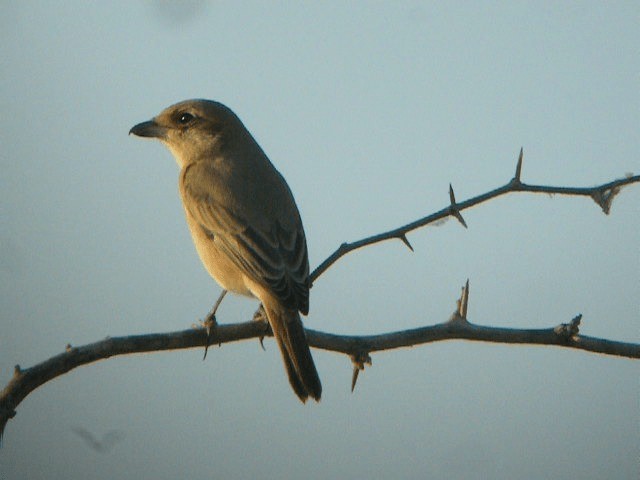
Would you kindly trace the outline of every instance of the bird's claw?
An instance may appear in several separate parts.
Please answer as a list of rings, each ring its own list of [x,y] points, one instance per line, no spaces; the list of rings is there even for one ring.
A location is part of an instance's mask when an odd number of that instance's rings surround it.
[[[266,322],[267,322],[267,318],[266,313],[262,304],[261,304],[257,311],[254,313],[253,317],[253,321]],[[260,336],[259,339],[260,345],[263,351],[266,351],[266,349],[263,342],[264,340],[264,336]]]
[[[213,329],[217,326],[217,322],[216,317],[214,311],[207,316],[204,322],[201,323],[206,332],[206,337],[205,348],[203,357],[203,361],[205,360],[207,355],[208,349],[210,345],[210,341],[212,329]]]

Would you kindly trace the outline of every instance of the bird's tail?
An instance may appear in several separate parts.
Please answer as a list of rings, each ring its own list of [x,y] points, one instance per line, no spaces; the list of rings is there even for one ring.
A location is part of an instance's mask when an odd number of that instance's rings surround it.
[[[303,403],[307,400],[309,396],[319,401],[321,396],[322,386],[309,348],[304,329],[299,313],[295,310],[284,307],[279,304],[268,305],[263,303],[264,307],[275,338],[279,346],[292,388]]]

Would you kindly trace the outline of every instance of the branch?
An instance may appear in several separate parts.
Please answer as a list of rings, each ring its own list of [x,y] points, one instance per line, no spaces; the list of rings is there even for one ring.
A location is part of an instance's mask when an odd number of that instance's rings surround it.
[[[311,273],[310,278],[312,282],[322,275],[327,269],[343,256],[355,250],[388,240],[399,239],[412,250],[413,250],[406,237],[408,233],[453,215],[466,229],[467,225],[460,212],[500,196],[516,192],[555,194],[569,196],[582,196],[591,197],[601,208],[605,214],[609,214],[613,199],[624,186],[635,183],[640,182],[640,175],[630,176],[593,187],[561,187],[525,184],[521,180],[521,175],[523,156],[523,151],[521,148],[516,168],[515,176],[508,182],[500,187],[457,204],[451,184],[449,189],[450,205],[430,215],[394,229],[349,243],[343,243]]]
[[[370,353],[440,341],[457,339],[498,343],[550,345],[636,359],[640,358],[640,345],[579,335],[580,314],[569,322],[545,329],[521,329],[489,327],[470,323],[467,318],[469,287],[468,281],[463,289],[455,313],[446,322],[414,329],[367,336],[340,335],[306,329],[309,345],[316,348],[349,355],[354,365],[352,385],[354,389],[360,371],[371,362]],[[67,346],[65,352],[27,369],[22,369],[17,364],[12,378],[0,394],[0,441],[8,420],[15,416],[17,407],[28,394],[48,381],[77,367],[118,355],[202,347],[209,344],[222,344],[272,335],[268,324],[261,319],[243,323],[213,326],[210,334],[203,328],[173,332],[110,338],[80,347]],[[521,183],[522,153],[521,149],[514,178],[501,187],[458,204],[451,186],[449,192],[449,205],[440,211],[398,228],[351,243],[344,243],[310,275],[314,281],[341,257],[357,249],[387,240],[400,239],[409,249],[413,249],[406,237],[407,233],[452,215],[466,228],[461,211],[502,195],[513,192],[528,192],[591,197],[608,215],[613,199],[625,185],[640,182],[640,176],[631,176],[593,187],[554,187]]]
[[[375,335],[341,335],[306,329],[307,338],[310,346],[323,350],[349,355],[354,365],[351,389],[355,387],[359,371],[364,369],[365,364],[371,364],[370,353],[448,340],[467,340],[483,342],[540,345],[551,345],[628,358],[640,358],[640,344],[613,341],[579,334],[579,327],[582,316],[578,315],[569,322],[551,328],[529,329],[487,327],[470,323],[466,317],[469,294],[469,285],[468,281],[458,302],[458,308],[446,322],[430,326]],[[15,416],[17,406],[31,392],[45,383],[78,367],[119,355],[203,347],[210,344],[218,345],[256,338],[260,340],[266,336],[273,336],[268,323],[262,320],[214,326],[209,335],[205,328],[192,328],[175,332],[109,338],[80,347],[67,346],[65,352],[25,370],[16,365],[12,379],[0,394],[0,440],[8,420]]]
[[[532,329],[499,328],[471,324],[466,317],[469,287],[467,282],[453,316],[443,323],[407,330],[367,336],[340,335],[309,329],[305,329],[310,347],[349,355],[356,366],[352,383],[352,390],[357,379],[357,371],[364,369],[364,363],[371,364],[370,353],[425,344],[439,341],[459,339],[494,343],[548,345],[577,349],[602,354],[636,359],[640,358],[640,345],[579,335],[579,326],[582,316],[578,315],[568,323],[549,328]],[[204,328],[192,328],[181,331],[110,338],[80,347],[67,346],[66,351],[28,369],[15,368],[13,377],[0,395],[0,436],[9,419],[16,415],[15,408],[29,393],[50,380],[78,367],[119,355],[203,347],[209,343],[215,345],[272,336],[268,323],[261,320],[241,323],[215,326],[209,336]]]

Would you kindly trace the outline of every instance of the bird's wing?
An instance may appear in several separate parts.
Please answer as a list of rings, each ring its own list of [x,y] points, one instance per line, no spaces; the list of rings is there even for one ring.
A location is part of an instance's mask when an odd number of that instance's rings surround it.
[[[304,314],[308,313],[309,301],[309,267],[307,247],[304,232],[297,210],[289,212],[290,208],[283,208],[284,212],[293,214],[294,219],[289,215],[269,221],[272,216],[254,210],[263,208],[263,202],[254,202],[251,206],[247,205],[247,199],[240,196],[231,188],[225,188],[212,170],[199,164],[192,164],[183,170],[180,181],[180,189],[184,204],[188,211],[213,240],[218,248],[244,273],[254,280],[267,287],[285,306],[299,310]],[[274,205],[268,207],[274,212]],[[275,211],[279,211],[276,205]]]

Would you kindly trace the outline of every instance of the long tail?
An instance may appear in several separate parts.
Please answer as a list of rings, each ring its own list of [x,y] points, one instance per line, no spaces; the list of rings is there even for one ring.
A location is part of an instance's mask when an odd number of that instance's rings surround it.
[[[279,346],[292,388],[303,403],[307,400],[309,396],[318,401],[320,400],[322,387],[308,344],[302,322],[297,311],[283,307],[279,304],[267,304],[263,303],[264,307],[275,338]]]

